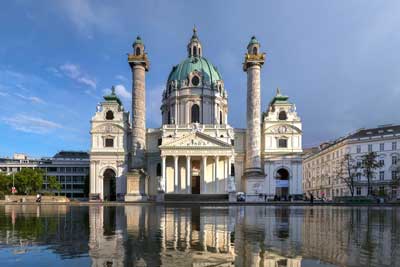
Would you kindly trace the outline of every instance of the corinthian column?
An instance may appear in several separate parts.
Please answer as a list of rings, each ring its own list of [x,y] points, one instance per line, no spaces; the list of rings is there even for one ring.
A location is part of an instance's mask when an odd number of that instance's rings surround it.
[[[246,149],[245,173],[245,177],[249,179],[255,178],[256,179],[260,179],[264,178],[263,170],[261,167],[261,115],[260,72],[265,60],[265,53],[259,53],[259,47],[260,45],[254,35],[247,46],[248,52],[245,57],[245,61],[243,65],[244,72],[247,72],[247,114]]]
[[[127,194],[124,199],[127,201],[144,201],[147,193],[147,186],[145,158],[146,140],[146,126],[145,122],[146,118],[145,114],[146,110],[145,103],[145,72],[149,70],[149,62],[146,54],[144,50],[144,44],[140,37],[137,37],[133,45],[133,53],[128,55],[128,62],[131,68],[132,74],[132,139],[130,171],[127,175]]]

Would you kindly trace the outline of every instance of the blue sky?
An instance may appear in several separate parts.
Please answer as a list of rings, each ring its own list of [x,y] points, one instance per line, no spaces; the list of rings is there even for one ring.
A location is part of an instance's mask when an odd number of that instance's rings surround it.
[[[246,76],[241,66],[247,43],[252,35],[256,35],[268,57],[262,71],[262,109],[265,111],[278,86],[297,106],[297,110],[303,121],[303,144],[307,147],[332,139],[361,127],[368,127],[389,123],[400,123],[399,109],[400,91],[400,1],[394,1],[204,1],[35,1],[5,1],[1,2],[0,31],[0,131],[0,156],[10,156],[15,152],[25,152],[32,156],[50,156],[63,149],[88,150],[90,145],[89,121],[106,90],[115,84],[126,108],[130,110],[131,75],[126,57],[136,36],[140,35],[144,41],[151,61],[151,68],[147,75],[147,127],[157,127],[161,124],[159,108],[162,90],[172,66],[185,58],[187,45],[194,23],[197,27],[205,56],[218,67],[223,77],[229,96],[229,123],[235,127],[245,128]]]

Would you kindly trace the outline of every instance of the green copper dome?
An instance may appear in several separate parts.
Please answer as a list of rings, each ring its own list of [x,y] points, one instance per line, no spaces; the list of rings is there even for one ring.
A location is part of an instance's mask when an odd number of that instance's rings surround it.
[[[168,78],[168,82],[175,80],[180,81],[188,79],[189,74],[193,72],[193,71],[197,71],[202,73],[203,81],[212,85],[217,81],[222,79],[222,78],[216,67],[212,64],[204,57],[193,57],[193,56],[184,60],[179,64],[173,67],[170,73]],[[180,86],[180,84],[177,85]]]

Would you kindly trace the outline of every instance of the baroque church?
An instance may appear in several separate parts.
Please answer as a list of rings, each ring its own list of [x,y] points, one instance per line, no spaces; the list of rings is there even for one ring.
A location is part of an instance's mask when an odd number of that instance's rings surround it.
[[[150,71],[150,62],[143,42],[139,36],[133,44],[133,53],[128,55],[128,61],[132,74],[132,114],[127,113],[113,88],[109,95],[104,96],[104,101],[98,104],[96,112],[91,121],[90,180],[90,200],[144,201],[151,200],[160,201],[186,199],[200,200],[223,199],[236,202],[238,192],[244,192],[247,201],[262,201],[273,198],[286,199],[302,194],[302,168],[301,164],[302,146],[302,124],[295,107],[278,89],[275,96],[262,114],[260,93],[261,89],[260,73],[267,54],[260,52],[260,42],[253,36],[248,45],[243,64],[243,70],[247,75],[246,129],[233,128],[228,122],[228,93],[221,74],[213,64],[203,56],[203,47],[195,28],[187,47],[187,57],[172,69],[168,76],[165,88],[162,95],[161,111],[162,121],[160,128],[146,128],[146,73]]]

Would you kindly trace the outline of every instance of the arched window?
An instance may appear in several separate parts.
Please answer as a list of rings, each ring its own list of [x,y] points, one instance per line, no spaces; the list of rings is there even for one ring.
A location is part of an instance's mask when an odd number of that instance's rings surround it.
[[[170,95],[172,90],[172,85],[170,84],[168,88],[168,95]]]
[[[136,54],[137,56],[140,55],[141,52],[140,47],[137,47],[136,50]]]
[[[253,47],[253,54],[256,54],[254,55],[258,54],[257,47]]]
[[[277,171],[275,179],[280,180],[288,180],[289,178],[289,173],[286,169],[282,168]]]
[[[219,120],[221,125],[223,124],[223,115],[221,110],[219,116],[220,114],[220,116]]]
[[[167,116],[167,124],[171,124],[171,115],[170,111],[168,111]]]
[[[230,170],[230,174],[231,176],[235,176],[235,167],[233,163],[232,162]]]
[[[113,120],[114,118],[113,112],[110,110],[106,112],[106,120]]]
[[[158,162],[156,172],[156,176],[161,176],[162,174],[161,168],[161,164],[159,163]]]
[[[196,58],[197,54],[197,48],[195,45],[193,48],[193,54]]]
[[[199,106],[196,104],[194,104],[191,109],[191,122],[194,123],[199,123],[200,121],[200,113]]]
[[[278,114],[278,119],[281,120],[287,120],[287,115],[285,111],[280,111],[279,116]]]

